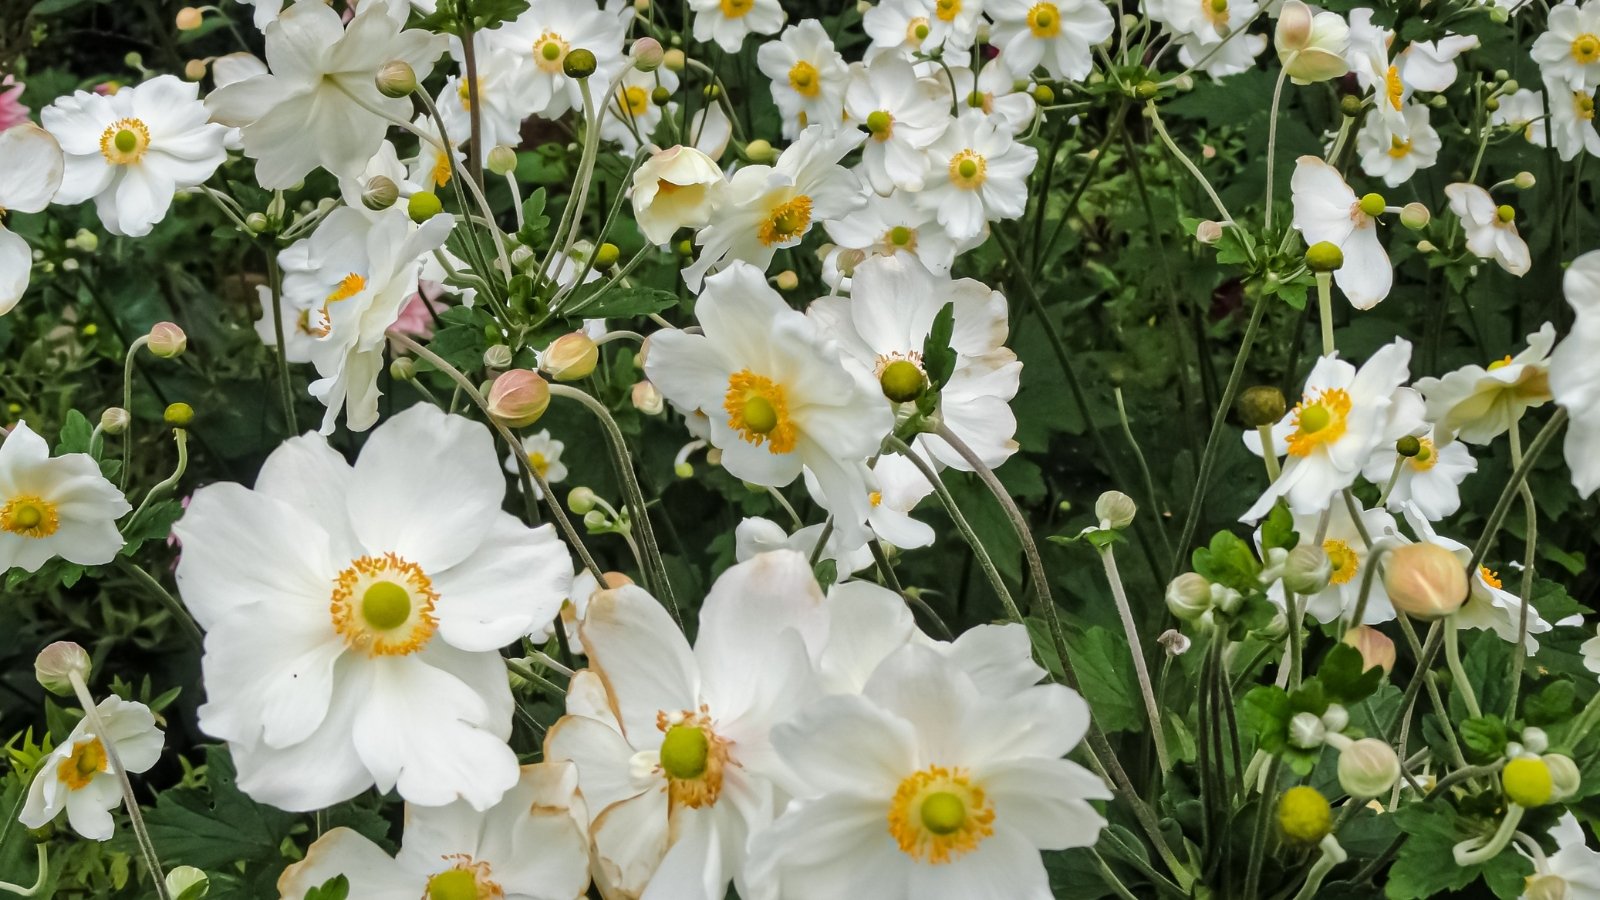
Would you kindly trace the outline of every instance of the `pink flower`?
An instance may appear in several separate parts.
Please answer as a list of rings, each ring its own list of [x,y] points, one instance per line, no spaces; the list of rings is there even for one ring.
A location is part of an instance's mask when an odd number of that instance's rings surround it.
[[[28,121],[30,109],[21,103],[21,94],[24,88],[23,84],[15,82],[13,76],[7,75],[0,83],[0,110],[0,132],[16,125]]]
[[[419,283],[419,293],[412,295],[403,308],[393,327],[398,331],[409,336],[421,338],[430,338],[433,333],[433,316],[429,308],[430,302],[436,312],[443,309],[447,305],[439,299],[444,293],[442,286],[434,282],[424,280]]]

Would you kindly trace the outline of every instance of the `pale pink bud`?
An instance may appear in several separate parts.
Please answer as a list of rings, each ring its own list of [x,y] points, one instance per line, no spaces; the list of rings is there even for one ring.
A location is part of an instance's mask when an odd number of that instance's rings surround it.
[[[567,382],[579,380],[592,374],[598,362],[598,348],[594,340],[580,330],[563,335],[554,340],[545,351],[540,361],[540,368],[557,382]]]
[[[641,381],[634,384],[631,394],[631,399],[634,406],[641,413],[652,416],[659,415],[664,411],[664,400],[660,391],[650,381]]]
[[[1464,567],[1452,552],[1439,545],[1427,542],[1402,545],[1384,559],[1384,584],[1392,604],[1397,610],[1418,619],[1429,620],[1439,619],[1457,612],[1468,596],[1468,587]]]
[[[71,680],[73,674],[86,681],[91,669],[91,660],[86,651],[76,643],[63,641],[50,644],[38,654],[35,664],[36,679],[44,688],[57,695],[70,696],[76,692]]]
[[[1369,669],[1375,666],[1382,668],[1385,673],[1391,672],[1396,660],[1396,650],[1393,641],[1381,632],[1366,625],[1361,625],[1347,631],[1342,639],[1343,643],[1354,648],[1361,654],[1364,669]]]
[[[183,353],[187,344],[186,334],[180,326],[171,322],[159,322],[151,328],[148,336],[147,345],[150,351],[158,357],[166,359],[175,358]]]
[[[491,415],[512,427],[522,427],[533,424],[542,416],[549,404],[550,398],[549,386],[537,372],[525,369],[514,369],[503,373],[494,380],[488,395],[488,410]]]

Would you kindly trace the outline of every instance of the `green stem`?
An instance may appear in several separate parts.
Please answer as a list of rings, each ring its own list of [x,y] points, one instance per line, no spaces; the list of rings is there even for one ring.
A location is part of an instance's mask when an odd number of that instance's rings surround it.
[[[1170,771],[1171,761],[1168,755],[1160,709],[1151,682],[1144,653],[1132,612],[1117,566],[1112,546],[1108,544],[1099,550],[1112,593],[1128,642],[1136,676],[1140,685],[1155,747],[1158,763],[1163,773]]]
[[[112,735],[105,725],[80,672],[69,671],[69,680],[76,696],[83,709],[88,726],[94,735],[101,739],[100,743],[117,780],[137,844],[151,875],[157,897],[161,900],[171,900],[165,884],[165,876],[154,846],[150,838],[135,794]]]
[[[1533,580],[1536,571],[1537,511],[1534,497],[1524,478],[1517,487],[1524,504],[1526,520],[1517,638],[1513,651],[1509,693],[1506,715],[1508,720],[1515,715],[1527,653],[1526,645]],[[1513,422],[1509,430],[1509,444],[1513,468],[1520,467],[1522,460],[1519,423]],[[1475,577],[1475,571],[1469,571],[1468,578]]]
[[[133,440],[133,426],[134,416],[132,408],[132,380],[134,364],[137,352],[148,343],[148,335],[143,335],[133,341],[128,347],[124,362],[123,409],[128,412],[128,421],[121,436],[123,443],[122,468],[119,478],[119,489],[126,492],[131,466],[131,451]]]
[[[286,339],[282,314],[282,275],[271,246],[266,249],[266,261],[272,306],[276,364],[281,402],[283,407],[286,425],[290,436],[298,435],[298,426],[285,346]]]
[[[1473,555],[1467,567],[1469,577],[1476,573],[1483,560],[1492,541],[1497,534],[1508,512],[1512,497],[1526,481],[1533,466],[1566,420],[1566,410],[1558,406],[1555,412],[1529,445],[1520,463],[1515,466],[1512,476],[1503,489],[1474,548]]]
[[[197,649],[203,647],[203,634],[185,607],[152,576],[145,570],[133,562],[120,558],[117,562],[118,568],[128,574],[154,594],[168,610],[185,634]]]
[[[1448,668],[1470,716],[1474,718],[1482,717],[1482,713],[1473,688],[1467,677],[1459,655],[1458,638],[1459,628],[1455,615],[1444,618],[1444,646]]]
[[[0,881],[0,890],[23,897],[32,897],[38,895],[42,890],[49,874],[47,843],[42,841],[36,844],[37,874],[33,885],[26,887],[8,882]]]
[[[1288,71],[1288,65],[1281,67],[1274,89],[1269,114],[1269,132],[1267,148],[1266,177],[1265,224],[1264,231],[1270,236],[1273,220],[1273,205],[1275,181],[1275,166],[1277,131],[1281,95]]]

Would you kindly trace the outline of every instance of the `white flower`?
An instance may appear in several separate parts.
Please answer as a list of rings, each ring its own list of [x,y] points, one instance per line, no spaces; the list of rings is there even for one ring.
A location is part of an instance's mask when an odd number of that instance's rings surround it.
[[[275,324],[274,308],[271,289],[266,285],[258,285],[257,290],[258,301],[261,308],[261,316],[254,324],[255,331],[266,347],[276,347],[278,328],[281,324],[286,362],[293,363],[307,363],[312,360],[319,337],[313,332],[312,307],[295,305],[280,296]]]
[[[1409,506],[1430,521],[1437,521],[1455,513],[1460,506],[1459,484],[1477,469],[1477,464],[1463,442],[1456,441],[1440,444],[1432,436],[1418,435],[1419,453],[1403,461],[1392,443],[1379,443],[1362,470],[1362,476],[1382,489],[1390,485],[1385,506],[1392,510]]]
[[[522,67],[512,88],[518,92],[517,102],[532,114],[553,120],[574,109],[584,109],[579,81],[567,76],[562,70],[568,53],[578,48],[594,54],[597,69],[590,77],[590,93],[597,107],[605,103],[604,87],[629,63],[622,50],[628,21],[621,13],[600,9],[593,0],[540,0],[515,19],[485,33],[492,45],[522,55],[530,64]]]
[[[395,206],[377,215],[343,206],[329,214],[309,237],[279,253],[284,272],[284,300],[295,309],[308,311],[307,330],[319,339],[311,345],[311,360],[322,377],[310,385],[309,391],[326,405],[322,433],[332,432],[340,411],[345,409],[348,428],[358,432],[369,428],[378,420],[378,377],[384,365],[385,331],[395,323],[409,298],[417,292],[422,254],[441,245],[453,224],[452,217],[439,215],[416,227],[403,209]]]
[[[1600,83],[1600,6],[1591,1],[1580,5],[1573,3],[1559,3],[1550,9],[1546,31],[1535,40],[1531,49],[1532,58],[1539,63],[1542,75],[1546,80],[1563,82],[1570,90],[1591,93]]]
[[[1467,600],[1455,614],[1455,621],[1460,628],[1490,630],[1507,642],[1516,643],[1522,616],[1522,604],[1519,594],[1504,590],[1499,573],[1482,564],[1468,579],[1469,592]],[[1426,519],[1407,510],[1406,516],[1419,540],[1437,544],[1452,552],[1464,567],[1472,561],[1472,549],[1465,544],[1437,534]],[[1529,655],[1536,654],[1540,645],[1533,635],[1552,631],[1552,625],[1530,604],[1527,610],[1527,629],[1525,637],[1525,649]]]
[[[1466,183],[1453,183],[1444,188],[1451,210],[1461,221],[1468,251],[1481,258],[1495,260],[1503,269],[1519,277],[1527,273],[1531,266],[1531,258],[1528,247],[1519,234],[1515,222],[1515,210],[1509,206],[1497,205],[1488,191],[1478,186]]]
[[[844,358],[864,376],[878,383],[898,372],[913,372],[926,380],[922,351],[935,319],[945,305],[953,304],[955,330],[950,344],[957,356],[954,370],[941,392],[940,412],[946,426],[994,469],[1016,452],[1016,419],[1008,404],[1018,390],[1022,365],[1004,344],[1008,330],[1008,308],[1003,295],[974,280],[933,276],[912,258],[874,256],[855,267],[851,299],[829,297],[816,300],[807,311],[822,332],[838,341]],[[957,452],[938,436],[920,435],[915,444],[941,463],[967,472],[973,469]]]
[[[986,11],[993,20],[992,43],[1000,49],[999,61],[1017,78],[1027,78],[1041,65],[1053,78],[1080,81],[1087,77],[1093,66],[1092,48],[1107,40],[1115,28],[1108,8],[1097,0],[1036,0],[986,0]]]
[[[1272,430],[1274,448],[1286,448],[1288,458],[1279,476],[1240,520],[1252,523],[1268,512],[1278,497],[1285,497],[1296,514],[1321,513],[1336,495],[1351,485],[1386,432],[1396,392],[1409,376],[1410,343],[1399,338],[1378,350],[1360,369],[1335,356],[1321,357],[1308,375],[1302,399]]]
[[[926,150],[943,132],[949,121],[948,106],[936,102],[928,84],[916,77],[911,64],[897,57],[885,54],[868,66],[858,64],[852,68],[845,100],[845,111],[854,122],[865,127],[869,136],[863,147],[862,161],[857,170],[878,195],[887,195],[897,188],[909,191],[920,191],[930,164]]]
[[[1419,169],[1431,168],[1436,162],[1442,142],[1429,120],[1429,107],[1419,103],[1407,103],[1398,117],[1382,115],[1376,110],[1369,114],[1357,136],[1357,150],[1360,155],[1363,171],[1370,176],[1380,178],[1391,188],[1407,182]]]
[[[522,437],[521,442],[522,450],[530,466],[552,485],[565,480],[568,474],[567,467],[560,461],[566,444],[552,438],[549,431],[545,429]],[[517,474],[522,470],[515,457],[507,456],[504,467],[508,473]],[[532,483],[536,498],[542,499],[542,490],[536,481]]]
[[[642,140],[647,146],[663,118],[663,107],[653,101],[652,94],[658,87],[672,94],[678,90],[679,80],[677,75],[664,67],[648,73],[631,67],[623,73],[608,113],[601,122],[601,137],[619,144],[623,153],[630,156],[639,150]],[[668,104],[674,110],[677,104]]]
[[[948,60],[966,55],[973,47],[979,28],[985,21],[986,0],[920,0],[921,12],[908,26],[909,36],[914,37],[920,33],[920,27],[925,22],[917,22],[916,18],[924,19],[929,31],[920,48],[927,53],[941,51]]]
[[[1033,127],[1038,105],[1024,83],[1019,91],[1019,83],[1004,66],[985,65],[975,77],[972,69],[964,66],[952,66],[948,69],[929,63],[918,63],[916,70],[923,81],[934,90],[936,102],[941,110],[950,108],[953,102],[962,113],[975,109],[1015,136]]]
[[[658,245],[667,243],[677,229],[684,227],[700,228],[708,224],[727,190],[727,181],[721,170],[709,156],[693,147],[677,146],[653,154],[636,169],[632,178],[632,204],[638,229],[650,242]]]
[[[729,54],[737,53],[748,34],[774,35],[782,28],[787,16],[780,0],[690,0],[689,5],[694,13],[692,28],[694,40],[702,42],[714,42]]]
[[[735,877],[740,896],[753,896],[741,879],[748,836],[769,823],[774,803],[772,779],[782,772],[768,741],[769,729],[816,692],[807,643],[819,644],[826,629],[822,597],[805,556],[789,550],[762,555],[728,569],[713,586],[700,610],[698,638],[692,649],[663,607],[644,590],[629,585],[594,595],[579,630],[591,669],[574,678],[568,697],[568,714],[551,727],[545,742],[545,759],[572,761],[578,768],[580,790],[589,808],[595,875],[604,895],[649,900],[720,900]]]
[[[689,289],[697,291],[707,272],[723,270],[731,261],[745,261],[764,271],[778,249],[795,246],[816,222],[845,217],[864,204],[853,178],[837,163],[866,137],[863,133],[815,125],[805,130],[797,141],[785,149],[774,166],[754,165],[738,169],[729,183],[727,195],[714,220],[697,234],[696,243],[702,247],[699,258],[682,272]]]
[[[1557,846],[1557,852],[1547,857],[1538,848],[1536,844],[1528,845],[1518,842],[1513,844],[1525,857],[1532,848],[1535,874],[1527,878],[1522,900],[1549,900],[1554,897],[1569,900],[1600,900],[1600,853],[1590,848],[1583,828],[1571,812],[1564,812],[1549,832]]]
[[[167,74],[109,95],[83,91],[61,97],[40,113],[43,124],[60,143],[66,167],[54,202],[72,205],[94,199],[101,222],[115,235],[143,236],[165,217],[176,191],[204,183],[227,157],[223,146],[227,128],[207,122],[207,110],[198,100],[198,85]]]
[[[418,805],[440,806],[460,799],[485,810],[518,780],[517,759],[505,742],[511,730],[512,700],[499,650],[555,618],[572,576],[571,561],[549,524],[532,530],[501,509],[506,484],[488,428],[424,404],[410,407],[370,434],[353,468],[316,433],[288,440],[268,457],[252,490],[228,482],[200,488],[174,530],[185,548],[176,573],[183,600],[207,633],[202,664],[208,701],[199,710],[200,728],[230,745],[241,789],[259,801],[293,811],[324,808],[376,785]]]
[[[378,148],[392,121],[409,119],[412,112],[411,100],[386,98],[376,89],[375,78],[381,67],[394,59],[411,64],[419,81],[426,78],[444,46],[443,39],[419,30],[402,30],[404,20],[381,1],[363,4],[346,29],[338,13],[319,0],[300,0],[265,29],[266,57],[272,71],[215,89],[205,100],[214,121],[241,129],[244,152],[257,160],[256,177],[262,188],[290,188],[319,166],[337,175],[359,171]]]
[[[838,529],[830,529],[823,523],[801,527],[791,535],[778,523],[759,517],[745,517],[735,528],[735,560],[745,562],[762,554],[782,550],[792,550],[803,554],[809,559],[824,536],[824,531],[828,532],[819,559],[833,560],[837,565],[838,575],[843,579],[874,564],[870,548],[864,540],[854,541],[847,547]]]
[[[530,104],[525,87],[535,77],[531,71],[536,65],[525,47],[512,49],[496,44],[487,32],[479,32],[475,37],[479,123],[482,144],[476,149],[480,160],[487,161],[488,154],[497,146],[518,146],[521,142],[520,130],[523,119],[539,110]],[[471,139],[471,94],[463,65],[461,73],[447,78],[435,102],[453,143],[466,145]],[[451,37],[451,55],[459,62],[464,58],[460,39]],[[427,129],[430,133],[435,130],[431,123]]]
[[[63,153],[55,138],[43,129],[30,123],[23,123],[0,132],[0,211],[37,213],[47,206],[61,184],[64,162]],[[9,230],[0,221],[0,316],[12,310],[28,287],[33,257],[26,241]]]
[[[18,820],[27,828],[42,828],[65,810],[71,828],[85,838],[101,841],[111,840],[116,826],[110,812],[123,802],[119,781],[110,757],[113,752],[127,773],[138,774],[150,769],[160,757],[164,739],[151,711],[143,704],[108,695],[95,708],[107,733],[95,735],[87,716],[76,725],[67,739],[41,761]]]
[[[1544,106],[1544,93],[1525,89],[1501,98],[1500,108],[1491,114],[1491,122],[1500,125],[1520,129],[1526,140],[1536,146],[1548,147],[1552,133],[1557,151],[1562,161],[1569,161],[1584,151],[1600,157],[1600,134],[1594,127],[1594,104],[1591,92],[1571,92],[1563,84],[1546,82],[1546,87],[1552,101],[1548,118]]]
[[[302,860],[286,868],[277,882],[280,896],[298,898],[340,874],[347,878],[351,898],[496,898],[502,900],[570,900],[583,894],[588,884],[586,817],[582,801],[576,794],[577,772],[569,763],[549,762],[523,766],[517,782],[495,806],[480,811],[461,801],[438,807],[406,806],[404,835],[398,856],[392,857],[360,833],[345,827],[331,829],[311,844]]]
[[[1241,72],[1253,67],[1255,58],[1266,47],[1266,36],[1247,33],[1236,34],[1256,17],[1259,5],[1249,0],[1150,0],[1144,5],[1151,18],[1167,26],[1179,42],[1179,61],[1185,66],[1192,66],[1204,59],[1202,70],[1216,78]]]
[[[1355,308],[1368,310],[1387,296],[1392,286],[1393,270],[1377,233],[1378,219],[1362,209],[1363,198],[1358,198],[1333,166],[1314,156],[1301,156],[1291,179],[1294,227],[1301,232],[1308,246],[1327,241],[1341,248],[1344,257],[1343,264],[1334,274],[1334,280]]]
[[[774,728],[772,740],[801,785],[795,802],[752,846],[751,880],[768,886],[774,900],[865,896],[914,897],[920,900],[1046,900],[1052,895],[1038,851],[1093,845],[1106,822],[1089,802],[1111,797],[1100,779],[1062,756],[1078,744],[1089,724],[1089,709],[1078,693],[1059,685],[1032,685],[1002,697],[988,696],[958,664],[931,648],[913,645],[900,648],[875,670],[861,694],[820,698],[794,720]]]
[[[1276,49],[1281,63],[1292,81],[1298,84],[1308,84],[1341,77],[1348,72],[1349,66],[1344,57],[1349,50],[1350,28],[1338,13],[1322,11],[1313,13],[1309,6],[1298,0],[1286,0],[1279,9],[1279,20],[1275,30]]]
[[[779,39],[763,43],[756,54],[758,67],[772,82],[772,95],[782,117],[782,134],[787,139],[795,139],[808,125],[822,125],[831,130],[838,127],[843,114],[845,90],[849,80],[849,70],[827,33],[816,19],[807,19],[784,29]]]
[[[1475,444],[1487,444],[1516,425],[1525,410],[1543,405],[1551,399],[1549,379],[1551,349],[1555,342],[1555,326],[1546,322],[1538,332],[1527,336],[1528,347],[1514,357],[1510,354],[1486,367],[1470,363],[1439,378],[1430,377],[1419,379],[1415,386],[1427,400],[1427,418],[1434,423],[1440,439],[1447,442],[1456,438]]]
[[[1549,368],[1549,386],[1555,401],[1565,409],[1569,416],[1564,446],[1566,460],[1579,495],[1586,498],[1600,487],[1600,455],[1594,451],[1600,444],[1600,252],[1589,252],[1575,259],[1563,277],[1563,293],[1577,315],[1572,329],[1551,354]]]
[[[51,458],[45,440],[19,420],[0,444],[0,573],[14,567],[33,572],[55,555],[78,565],[99,565],[113,561],[125,543],[114,522],[132,509],[118,489],[102,475],[99,464],[87,453],[70,453]]]
[[[417,131],[431,136],[432,140],[420,139],[417,155],[409,160],[404,183],[415,184],[419,190],[438,191],[448,184],[457,171],[465,170],[466,155],[458,148],[469,132],[461,132],[459,136],[447,139],[442,135],[430,116],[420,113],[412,124]]]
[[[1328,586],[1317,594],[1301,597],[1299,601],[1305,613],[1324,624],[1352,616],[1360,600],[1366,565],[1372,549],[1365,541],[1343,502],[1334,502],[1327,513],[1327,526],[1321,546],[1330,563],[1331,573]],[[1373,543],[1399,535],[1394,517],[1383,508],[1363,509],[1357,503],[1362,526]],[[1392,620],[1395,614],[1380,577],[1374,577],[1361,624],[1373,625]],[[1302,545],[1315,546],[1315,539],[1323,520],[1323,513],[1295,514],[1294,524]],[[1283,606],[1282,586],[1279,582],[1269,592],[1269,596],[1277,605]]]
[[[865,553],[867,562],[873,561],[867,540],[875,536],[889,546],[901,549],[915,549],[931,545],[935,538],[934,529],[910,516],[911,510],[934,490],[927,478],[908,461],[898,456],[882,455],[874,467],[863,466],[862,476],[868,493],[867,533],[860,534],[859,540],[847,544],[842,540],[836,544],[831,538],[824,555],[845,562],[855,562]],[[821,509],[832,512],[827,495],[822,492],[814,476],[808,472],[805,479],[808,490]],[[790,540],[793,547],[806,529],[802,529]],[[817,536],[812,536],[810,546],[814,548]],[[805,551],[806,546],[795,546]]]
[[[1362,89],[1382,93],[1400,94],[1402,88],[1398,68],[1394,73],[1394,79],[1390,81],[1389,50],[1394,38],[1394,32],[1373,23],[1373,9],[1359,7],[1350,11],[1348,21],[1348,38],[1346,46],[1346,60]],[[1399,103],[1395,102],[1394,107],[1398,109]]]
[[[756,268],[739,262],[707,280],[695,310],[704,334],[667,329],[652,335],[645,374],[674,404],[709,416],[710,442],[722,451],[722,465],[735,476],[760,485],[781,486],[792,482],[804,466],[814,472],[838,517],[837,529],[851,534],[866,520],[869,504],[859,465],[877,452],[881,439],[891,430],[893,417],[879,387],[864,373],[844,367],[832,337],[804,315],[789,308]]]
[[[930,168],[923,190],[915,196],[922,206],[937,211],[939,222],[956,242],[972,239],[982,233],[990,220],[1016,219],[1024,213],[1028,197],[1028,178],[1037,163],[1038,150],[1015,140],[990,118],[970,109],[949,125],[943,135],[928,148]]]
[[[866,56],[869,63],[886,54],[910,61],[914,52],[934,50],[932,42],[934,7],[928,0],[884,0],[869,7],[862,16],[862,28],[871,41]]]
[[[1459,35],[1448,33],[1437,41],[1412,41],[1400,56],[1399,64],[1402,80],[1416,90],[1430,92],[1442,92],[1454,83],[1458,75],[1458,68],[1455,59],[1463,53],[1480,46],[1480,39],[1474,35]]]
[[[869,195],[862,209],[846,217],[825,222],[824,226],[830,239],[842,248],[861,250],[868,254],[892,257],[903,255],[914,257],[931,272],[938,275],[948,274],[958,252],[966,250],[981,237],[957,244],[937,222],[937,210],[926,209],[917,203],[913,193],[896,191],[887,196]]]

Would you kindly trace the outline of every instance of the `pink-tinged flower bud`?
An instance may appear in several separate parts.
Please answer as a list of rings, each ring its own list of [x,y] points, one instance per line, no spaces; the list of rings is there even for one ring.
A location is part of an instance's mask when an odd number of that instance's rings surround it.
[[[1393,641],[1381,632],[1366,625],[1360,625],[1347,631],[1342,638],[1343,643],[1355,649],[1361,654],[1364,670],[1380,666],[1386,674],[1392,671],[1396,658],[1396,650]]]
[[[664,56],[664,65],[669,71],[678,72],[682,72],[686,65],[686,54],[680,49],[667,50]]]
[[[1393,606],[1399,611],[1418,619],[1435,620],[1455,613],[1467,599],[1468,589],[1464,567],[1452,552],[1439,545],[1427,542],[1418,542],[1397,547],[1384,560],[1384,584]]]
[[[785,270],[778,273],[774,279],[775,286],[780,290],[785,291],[792,291],[797,289],[799,285],[798,275],[792,270]]]
[[[125,432],[130,422],[130,415],[126,409],[119,407],[112,407],[105,410],[102,414],[100,421],[101,430],[106,434],[113,436],[120,435]]]
[[[35,667],[36,680],[47,690],[60,696],[72,696],[75,692],[71,679],[73,673],[86,681],[91,670],[91,660],[86,651],[76,643],[63,641],[51,644],[42,650],[36,658]]]
[[[649,37],[644,37],[634,42],[629,52],[635,68],[642,72],[653,72],[662,65],[665,59],[665,51],[659,41]]]
[[[598,360],[598,348],[594,340],[582,332],[573,332],[561,336],[551,343],[542,356],[539,367],[553,379],[559,382],[571,382],[587,377],[595,370]]]
[[[1218,222],[1211,220],[1205,220],[1197,223],[1195,235],[1197,241],[1202,244],[1209,245],[1216,244],[1221,238],[1223,234],[1223,226]]]
[[[189,81],[198,81],[204,78],[208,69],[208,64],[206,59],[195,58],[187,61],[184,67],[184,78]]]
[[[1285,0],[1281,7],[1275,31],[1275,43],[1280,52],[1292,52],[1305,49],[1309,44],[1313,18],[1313,14],[1310,8],[1300,0]]]
[[[175,358],[183,353],[187,345],[186,334],[180,326],[171,322],[160,322],[153,326],[148,335],[147,346],[152,353],[158,357],[165,359]]]
[[[176,13],[175,23],[178,30],[183,31],[191,31],[199,28],[203,23],[203,14],[201,10],[194,7],[184,7]]]
[[[631,392],[631,401],[635,408],[643,414],[651,416],[661,415],[664,410],[664,399],[660,391],[649,381],[635,382]]]
[[[502,374],[494,380],[488,395],[488,410],[491,415],[512,427],[522,427],[533,424],[543,415],[550,402],[550,393],[548,385],[538,373],[527,369],[513,369]]]

